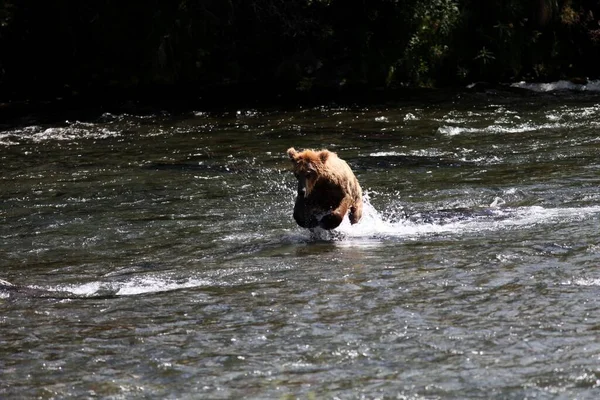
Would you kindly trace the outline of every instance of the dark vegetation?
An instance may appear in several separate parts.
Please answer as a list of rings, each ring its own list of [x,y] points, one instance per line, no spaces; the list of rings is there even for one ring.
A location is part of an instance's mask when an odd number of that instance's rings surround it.
[[[505,82],[516,80],[542,80],[596,78],[600,71],[600,1],[581,0],[190,0],[3,0],[0,4],[0,102],[63,97],[164,96],[228,93],[228,97],[356,91],[391,90],[407,87],[435,87],[463,85],[474,81]]]

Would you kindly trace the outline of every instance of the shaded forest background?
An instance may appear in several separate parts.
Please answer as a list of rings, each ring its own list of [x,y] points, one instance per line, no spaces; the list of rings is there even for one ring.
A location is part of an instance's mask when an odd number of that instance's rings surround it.
[[[462,85],[476,81],[496,82],[549,80],[598,77],[600,70],[600,1],[580,0],[189,0],[88,0],[3,0],[0,6],[0,101],[48,98],[81,94],[105,96],[118,93],[215,92],[272,94],[282,92],[297,93],[337,91],[350,89],[369,90]]]

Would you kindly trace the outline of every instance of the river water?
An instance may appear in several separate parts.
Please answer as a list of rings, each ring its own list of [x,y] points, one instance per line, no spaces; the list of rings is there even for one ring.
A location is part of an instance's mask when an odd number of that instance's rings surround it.
[[[489,92],[457,93],[438,101],[429,96],[380,105],[319,106],[115,114],[109,112],[58,123],[27,123],[0,131],[1,188],[0,267],[0,284],[0,398],[277,398],[521,399],[526,398],[592,399],[600,397],[600,192],[600,96],[578,93],[520,94]],[[296,186],[285,151],[288,147],[333,149],[352,166],[365,192],[365,214],[361,223],[351,226],[347,220],[333,233],[304,231],[291,219]]]

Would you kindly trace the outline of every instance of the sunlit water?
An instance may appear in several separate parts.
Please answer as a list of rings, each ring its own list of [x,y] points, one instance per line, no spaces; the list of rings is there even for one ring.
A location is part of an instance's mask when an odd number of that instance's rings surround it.
[[[597,398],[600,394],[600,235],[597,228],[600,217],[600,100],[589,94],[516,95],[488,92],[435,101],[431,96],[377,106],[334,106],[141,114],[103,114],[91,119],[13,127],[0,131],[1,211],[0,308],[0,398],[458,398]],[[365,215],[358,225],[343,224],[334,232],[310,232],[297,227],[292,218],[295,183],[285,151],[289,146],[327,148],[349,161],[365,191]]]

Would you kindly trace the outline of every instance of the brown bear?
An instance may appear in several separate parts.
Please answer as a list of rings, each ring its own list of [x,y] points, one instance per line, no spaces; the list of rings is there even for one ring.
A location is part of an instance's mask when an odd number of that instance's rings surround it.
[[[293,213],[293,217],[299,226],[312,229],[318,227],[328,230],[338,227],[348,212],[351,224],[355,224],[361,219],[363,206],[361,188],[354,174],[346,162],[338,157],[335,153],[325,150],[316,151],[312,150],[297,151],[292,147],[286,151],[292,161],[294,174],[298,180],[298,191]]]

